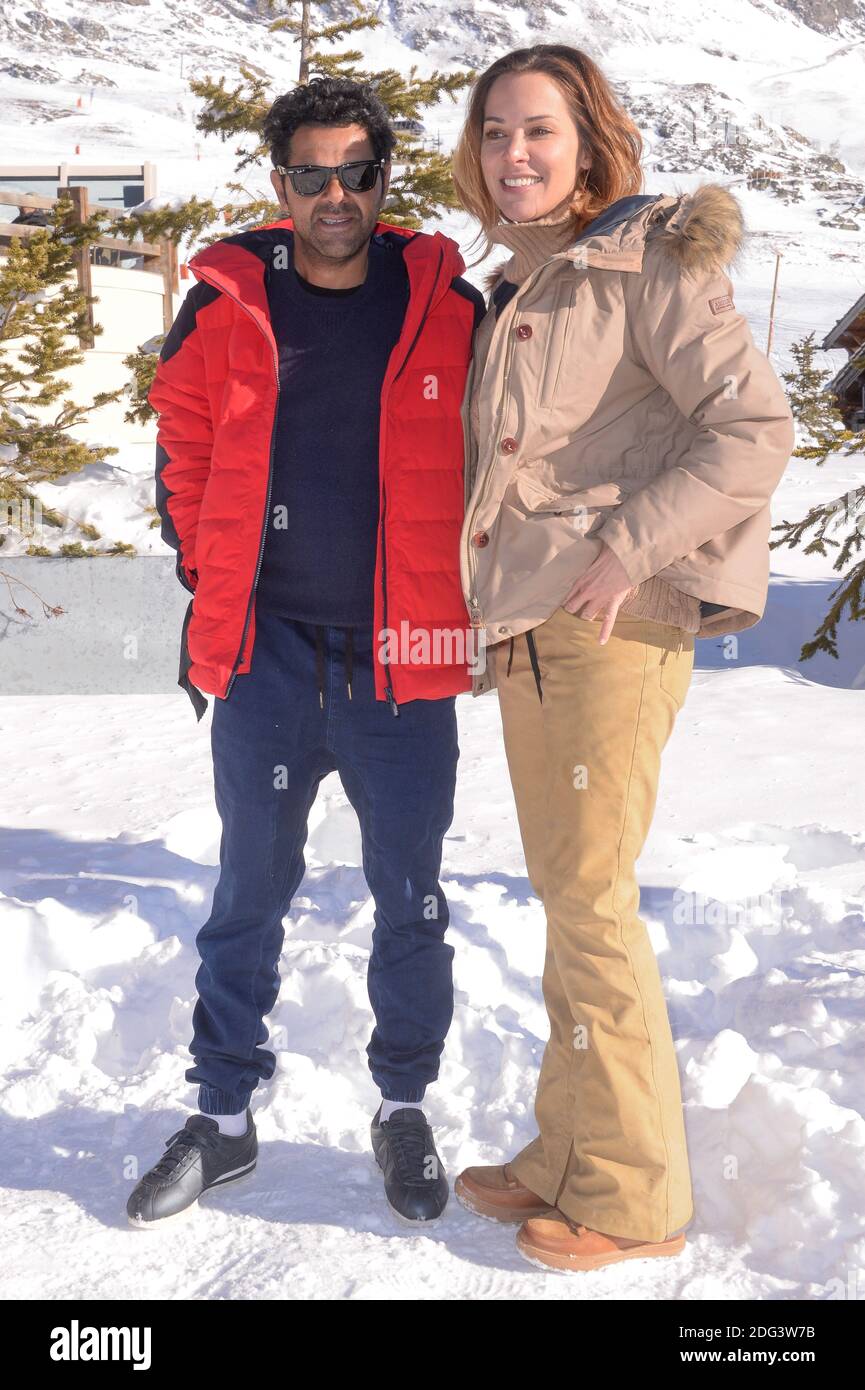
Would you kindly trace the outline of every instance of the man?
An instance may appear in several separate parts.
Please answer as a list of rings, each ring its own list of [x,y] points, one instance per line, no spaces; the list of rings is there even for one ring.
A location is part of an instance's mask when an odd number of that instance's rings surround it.
[[[21,224],[44,226],[51,226],[51,219],[45,209],[40,209],[37,205],[26,202],[20,205],[18,214],[13,220],[12,225]],[[28,190],[24,195],[25,199],[37,198],[41,195]]]
[[[302,879],[308,815],[322,777],[335,769],[360,820],[364,871],[376,907],[367,983],[376,1024],[366,1053],[382,1098],[370,1131],[391,1207],[411,1221],[437,1218],[449,1191],[421,1103],[436,1075],[453,1004],[447,904],[438,881],[443,837],[451,822],[457,755],[455,695],[472,687],[466,649],[433,641],[439,631],[466,630],[458,551],[464,499],[461,408],[473,336],[485,308],[481,294],[460,277],[465,262],[450,238],[408,231],[377,220],[389,186],[394,138],[385,109],[370,88],[343,78],[322,78],[277,99],[266,120],[274,187],[287,218],[215,243],[189,261],[197,279],[164,343],[149,398],[159,415],[155,492],[165,540],[177,550],[177,577],[193,595],[182,627],[180,679],[201,718],[206,690],[215,696],[211,732],[216,802],[223,825],[219,875],[210,916],[195,938],[201,955],[188,1080],[199,1084],[199,1108],[129,1198],[129,1220],[146,1225],[187,1207],[204,1190],[252,1171],[257,1151],[249,1096],[276,1068],[263,1020],[277,1000],[284,916]],[[386,640],[407,629],[412,643]]]

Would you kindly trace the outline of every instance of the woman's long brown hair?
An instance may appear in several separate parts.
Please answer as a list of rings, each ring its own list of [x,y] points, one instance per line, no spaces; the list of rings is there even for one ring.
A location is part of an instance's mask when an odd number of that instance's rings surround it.
[[[573,237],[615,200],[640,192],[642,185],[641,157],[644,143],[638,129],[621,105],[599,67],[581,50],[562,44],[541,44],[506,53],[485,70],[472,87],[466,119],[452,158],[453,181],[462,206],[479,220],[481,227],[475,242],[484,237],[486,245],[475,266],[493,249],[488,234],[502,217],[486,185],[481,164],[484,114],[490,86],[504,73],[543,72],[560,86],[579,133],[581,148],[590,154],[591,166],[572,198]]]

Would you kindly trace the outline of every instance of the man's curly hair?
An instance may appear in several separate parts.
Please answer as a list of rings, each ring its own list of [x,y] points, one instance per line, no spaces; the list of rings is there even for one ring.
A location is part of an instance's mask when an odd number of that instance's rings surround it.
[[[290,157],[290,139],[299,126],[309,123],[342,126],[357,124],[365,128],[370,138],[376,159],[389,159],[396,144],[396,137],[386,108],[370,84],[357,82],[349,78],[321,77],[296,87],[276,99],[265,118],[262,133],[270,148],[270,156],[274,166],[286,163]]]

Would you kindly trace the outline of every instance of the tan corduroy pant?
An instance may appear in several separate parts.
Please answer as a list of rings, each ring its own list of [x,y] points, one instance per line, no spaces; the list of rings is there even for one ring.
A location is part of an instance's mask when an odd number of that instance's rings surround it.
[[[598,644],[599,620],[586,620],[561,608],[531,632],[489,648],[500,704],[507,757],[530,882],[546,908],[547,942],[542,986],[550,1024],[534,1107],[539,1134],[509,1163],[517,1178],[572,1220],[611,1235],[657,1242],[682,1229],[694,1214],[677,1062],[656,957],[640,916],[635,864],[646,839],[656,803],[661,754],[691,683],[695,638],[681,629],[620,613],[607,644]]]

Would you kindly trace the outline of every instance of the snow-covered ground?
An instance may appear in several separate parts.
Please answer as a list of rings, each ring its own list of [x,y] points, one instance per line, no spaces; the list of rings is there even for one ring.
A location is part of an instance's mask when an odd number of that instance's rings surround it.
[[[261,1150],[255,1181],[206,1198],[181,1226],[140,1234],[126,1225],[125,1204],[135,1170],[151,1165],[196,1100],[185,1080],[197,958],[193,941],[216,885],[219,825],[213,803],[208,716],[197,726],[185,695],[0,699],[4,770],[0,878],[4,968],[0,974],[1,1297],[63,1299],[744,1299],[865,1298],[865,1087],[865,810],[862,733],[865,657],[862,624],[842,629],[840,657],[797,663],[837,579],[826,560],[777,549],[768,614],[728,661],[715,643],[699,642],[694,682],[666,753],[658,809],[640,865],[643,910],[662,968],[680,1060],[696,1205],[685,1254],[674,1262],[630,1263],[583,1276],[543,1274],[516,1255],[512,1232],[470,1216],[452,1199],[442,1223],[420,1234],[389,1216],[367,1135],[376,1100],[364,1056],[371,1020],[364,982],[373,912],[360,867],[359,830],[335,776],[327,779],[314,809],[306,880],[287,920],[280,1001],[268,1021],[279,1060],[275,1078],[253,1098]],[[546,1028],[540,988],[544,933],[543,910],[528,888],[493,696],[458,700],[462,754],[455,819],[445,843],[443,882],[451,905],[457,999],[439,1084],[429,1089],[428,1109],[450,1177],[468,1163],[501,1161],[533,1136],[531,1107]],[[193,101],[178,66],[193,29],[176,27],[158,70],[136,67],[133,54],[162,53],[153,36],[170,8],[112,15],[124,29],[112,55],[83,60],[119,83],[76,110],[82,57],[53,53],[54,85],[0,75],[0,132],[10,161],[70,158],[157,161],[160,196],[224,196],[234,148],[193,133]],[[704,5],[697,22],[669,0],[661,6],[628,5],[628,25],[599,32],[595,53],[613,76],[706,81],[763,104],[817,140],[840,139],[843,157],[864,173],[859,115],[863,46],[814,33],[775,7]],[[783,251],[773,364],[788,368],[790,343],[815,328],[818,340],[861,294],[862,235],[821,232],[811,209],[737,187],[752,235],[735,294],[764,346],[775,249]],[[112,459],[39,494],[145,551],[163,548],[146,508],[152,505],[152,429],[129,428]],[[862,466],[792,462],[773,503],[778,522],[863,480]],[[225,29],[279,81],[291,68],[265,33],[196,17],[197,73]],[[408,67],[419,53],[381,29],[363,40],[374,61]],[[738,15],[772,17],[772,42],[739,43]],[[647,192],[693,187],[700,177],[647,175]],[[454,213],[438,222],[469,253],[473,229]],[[440,107],[445,145],[457,131],[463,99]],[[56,121],[35,119],[27,100],[69,107]],[[454,61],[437,42],[421,53],[420,70]],[[45,65],[47,49],[22,42],[19,58]],[[75,15],[83,6],[46,0],[45,13]]]
[[[452,1198],[444,1219],[427,1233],[413,1233],[390,1217],[367,1139],[376,1099],[363,1053],[371,1022],[364,981],[373,911],[361,872],[359,830],[336,777],[327,778],[314,810],[306,880],[287,920],[281,997],[269,1021],[279,1060],[275,1077],[253,1097],[261,1147],[257,1178],[245,1189],[208,1195],[181,1229],[137,1233],[125,1224],[132,1160],[149,1167],[196,1098],[185,1080],[196,964],[194,934],[206,915],[217,872],[219,824],[213,804],[208,715],[197,727],[185,695],[0,700],[5,790],[0,879],[4,950],[0,1009],[3,1296],[26,1298],[646,1298],[706,1299],[863,1297],[865,1116],[862,1076],[865,991],[865,833],[862,790],[863,690],[849,688],[865,658],[860,630],[845,629],[840,662],[845,684],[827,684],[795,658],[811,630],[788,603],[756,630],[789,658],[764,664],[755,635],[750,655],[712,670],[713,643],[699,643],[699,668],[666,754],[658,810],[640,865],[642,907],[663,971],[680,1062],[697,1210],[684,1256],[661,1265],[630,1263],[588,1276],[544,1275],[517,1256],[512,1232],[471,1216]],[[428,1091],[428,1110],[450,1176],[468,1163],[501,1161],[533,1136],[531,1105],[546,1026],[540,991],[544,930],[542,907],[529,891],[499,732],[497,698],[458,699],[462,753],[455,820],[445,843],[443,881],[451,906],[457,1004],[439,1083]],[[775,551],[776,586],[805,585],[826,577],[825,563]],[[794,462],[775,500],[777,518],[801,511],[806,465]],[[836,467],[819,485],[828,497],[847,476]]]

